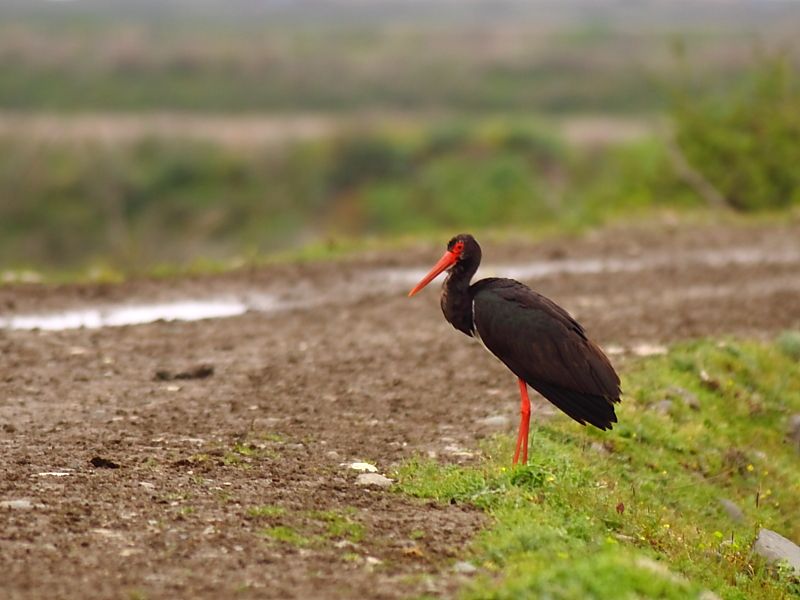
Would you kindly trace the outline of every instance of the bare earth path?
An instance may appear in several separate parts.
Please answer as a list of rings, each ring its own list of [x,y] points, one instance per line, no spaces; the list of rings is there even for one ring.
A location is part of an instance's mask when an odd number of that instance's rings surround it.
[[[497,432],[501,414],[509,420],[500,430],[514,428],[515,384],[503,367],[443,322],[434,289],[409,301],[402,292],[442,253],[438,246],[323,265],[283,266],[182,281],[138,281],[115,286],[0,286],[2,317],[120,302],[235,297],[254,309],[233,318],[53,332],[0,329],[0,595],[4,598],[221,598],[397,598],[423,594],[450,596],[461,582],[450,567],[484,519],[468,506],[442,507],[406,499],[391,491],[354,485],[357,473],[340,464],[365,459],[389,475],[395,464],[422,453],[448,460],[469,460],[481,437]],[[740,228],[705,227],[606,232],[570,242],[483,244],[488,269],[513,273],[571,310],[622,364],[633,349],[703,335],[769,336],[800,324],[800,224]],[[178,373],[202,364],[213,365],[214,373],[206,378],[163,380],[156,372]],[[120,467],[91,463],[93,458],[107,459]]]

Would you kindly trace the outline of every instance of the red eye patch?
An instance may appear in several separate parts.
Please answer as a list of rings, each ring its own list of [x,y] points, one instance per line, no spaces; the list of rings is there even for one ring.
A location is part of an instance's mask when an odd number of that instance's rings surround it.
[[[454,245],[451,251],[453,253],[457,255],[460,255],[464,248],[464,244],[461,240],[455,244]]]

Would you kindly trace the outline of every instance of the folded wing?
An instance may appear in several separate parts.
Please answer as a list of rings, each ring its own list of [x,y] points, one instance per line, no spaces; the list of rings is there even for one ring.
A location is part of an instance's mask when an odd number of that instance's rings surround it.
[[[507,279],[485,279],[472,286],[474,323],[477,332],[485,346],[518,376],[572,418],[582,424],[589,423],[601,429],[608,429],[617,421],[613,404],[619,402],[619,378],[602,350],[587,337],[582,327],[563,309],[547,298],[516,281]]]

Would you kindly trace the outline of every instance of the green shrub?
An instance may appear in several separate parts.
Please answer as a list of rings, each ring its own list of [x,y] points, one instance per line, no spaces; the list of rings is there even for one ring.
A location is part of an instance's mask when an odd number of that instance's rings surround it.
[[[800,83],[789,59],[769,59],[761,62],[751,76],[739,88],[721,97],[700,99],[688,94],[679,95],[673,111],[677,143],[688,161],[722,196],[731,207],[745,211],[781,208],[800,202]]]

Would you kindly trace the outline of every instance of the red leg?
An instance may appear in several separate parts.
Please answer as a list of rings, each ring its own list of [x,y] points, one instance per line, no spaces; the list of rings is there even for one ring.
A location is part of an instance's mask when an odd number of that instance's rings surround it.
[[[520,423],[513,462],[515,466],[518,462],[520,451],[522,451],[522,463],[527,465],[528,455],[528,439],[531,408],[526,382],[518,377],[518,382],[521,396],[520,413]]]

